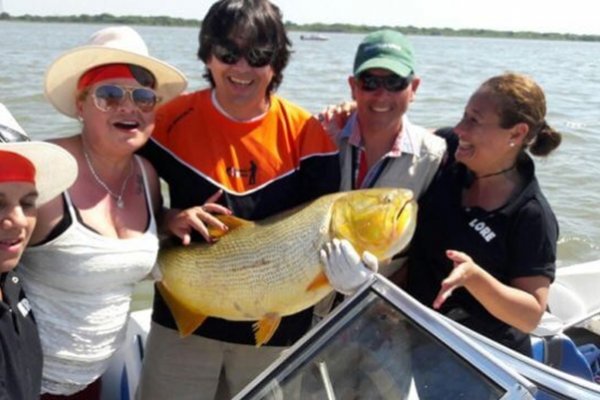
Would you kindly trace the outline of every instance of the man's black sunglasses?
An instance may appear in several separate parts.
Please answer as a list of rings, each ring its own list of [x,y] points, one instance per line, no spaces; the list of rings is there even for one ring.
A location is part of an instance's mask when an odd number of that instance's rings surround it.
[[[212,46],[212,54],[220,61],[225,64],[232,65],[237,63],[242,57],[245,58],[249,65],[254,68],[259,68],[271,64],[274,59],[275,52],[272,48],[266,47],[254,47],[247,49],[240,49],[235,43],[217,43]]]
[[[382,87],[389,92],[399,92],[405,90],[411,82],[413,78],[413,73],[406,77],[402,77],[395,74],[380,76],[373,75],[366,72],[359,75],[358,80],[360,88],[364,91],[371,92],[375,91]]]

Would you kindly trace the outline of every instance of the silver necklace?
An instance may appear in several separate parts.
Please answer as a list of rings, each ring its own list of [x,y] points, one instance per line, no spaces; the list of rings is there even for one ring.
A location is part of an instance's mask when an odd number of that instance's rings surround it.
[[[119,194],[114,193],[108,186],[105,182],[101,180],[94,168],[92,164],[89,156],[87,152],[83,149],[84,156],[90,171],[98,184],[107,191],[108,194],[115,199],[117,207],[120,209],[124,209],[124,202],[123,197],[125,189],[129,180],[133,173],[133,166],[130,164],[128,176],[124,180],[121,186]]]

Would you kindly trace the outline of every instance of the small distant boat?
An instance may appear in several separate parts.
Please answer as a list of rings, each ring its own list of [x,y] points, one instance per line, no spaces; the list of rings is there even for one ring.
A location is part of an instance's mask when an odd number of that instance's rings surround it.
[[[326,41],[330,39],[326,36],[321,34],[310,34],[308,35],[301,35],[300,38],[302,40],[323,41]]]

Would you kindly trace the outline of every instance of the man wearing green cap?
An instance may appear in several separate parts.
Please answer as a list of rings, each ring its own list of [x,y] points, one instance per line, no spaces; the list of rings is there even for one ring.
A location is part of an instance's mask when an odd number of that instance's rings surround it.
[[[403,187],[413,190],[415,198],[420,198],[431,182],[444,156],[446,149],[445,140],[422,127],[412,124],[405,115],[421,81],[415,74],[415,61],[413,49],[407,38],[399,32],[391,30],[380,30],[367,35],[358,46],[353,67],[353,74],[348,79],[353,99],[356,103],[355,110],[351,113],[342,129],[337,128],[337,124],[345,115],[337,109],[328,109],[322,119],[323,124],[337,144],[340,154],[341,182],[340,191],[376,187]],[[339,362],[329,363],[332,380],[346,379],[356,398],[371,398],[377,393],[408,394],[411,379],[409,355],[403,335],[385,335],[377,350],[370,349],[358,340],[347,342],[337,355]],[[331,244],[323,260],[326,273],[332,283],[330,272],[334,268],[330,263],[354,264],[353,268],[360,268],[367,274],[373,274],[364,264],[386,276],[394,274],[403,263],[404,258],[399,258],[386,265],[377,266],[362,260],[348,242],[346,247],[338,241]],[[377,358],[385,351],[389,357],[389,348],[396,352],[394,356],[403,359],[393,374],[383,374],[384,367],[357,368],[357,371],[369,370],[368,377],[359,375],[345,376],[347,370],[342,367],[350,361],[355,366]],[[315,308],[316,321],[325,316],[331,308],[335,294],[321,301]],[[351,286],[344,275],[334,286],[339,290]],[[401,324],[397,324],[395,330],[403,329]],[[311,382],[307,381],[304,386],[310,387]]]
[[[405,115],[416,94],[421,80],[415,74],[415,60],[412,46],[402,33],[391,30],[380,30],[367,35],[359,45],[355,57],[353,73],[348,80],[353,98],[356,102],[356,110],[350,117],[344,128],[336,138],[340,149],[342,176],[341,190],[347,190],[371,187],[404,187],[412,189],[419,198],[431,181],[445,152],[445,142],[422,127],[412,124]]]
[[[419,198],[431,182],[445,153],[445,141],[425,128],[412,124],[406,115],[409,105],[413,100],[421,80],[415,75],[415,61],[413,49],[407,38],[402,33],[391,30],[380,30],[367,35],[359,45],[355,57],[353,73],[348,79],[356,109],[348,118],[342,130],[335,129],[336,120],[324,124],[337,144],[340,152],[341,181],[340,190],[349,190],[374,187],[403,187],[413,190],[415,197]],[[402,263],[400,259],[379,269],[380,273],[390,277]],[[321,303],[317,309],[317,315],[324,315],[320,311]]]

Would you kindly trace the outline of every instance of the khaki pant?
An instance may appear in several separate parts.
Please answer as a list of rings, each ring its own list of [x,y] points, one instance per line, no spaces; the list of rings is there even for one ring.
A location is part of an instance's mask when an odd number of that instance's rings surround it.
[[[136,396],[137,400],[156,400],[175,399],[179,400],[218,399],[230,399],[241,390],[276,359],[285,348],[281,347],[265,346],[258,348],[252,345],[244,345],[228,343],[193,335],[182,339],[177,331],[163,327],[153,322],[147,339],[141,377]]]

